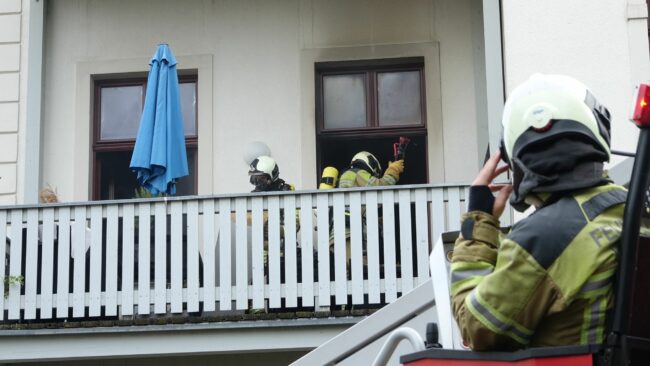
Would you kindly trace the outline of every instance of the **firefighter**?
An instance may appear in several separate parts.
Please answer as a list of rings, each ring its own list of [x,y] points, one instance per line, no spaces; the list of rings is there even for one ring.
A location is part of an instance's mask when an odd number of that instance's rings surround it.
[[[268,156],[259,156],[250,163],[249,176],[250,183],[254,186],[253,192],[287,191],[295,190],[293,185],[287,183],[279,177],[279,168],[275,160]]]
[[[377,158],[372,154],[365,151],[361,151],[353,156],[349,169],[344,172],[341,176],[338,184],[339,188],[346,188],[376,186],[394,185],[399,181],[400,175],[404,169],[404,160],[402,159],[389,163],[388,167],[382,176],[381,166]],[[346,228],[345,232],[346,244],[346,263],[348,263],[348,268],[351,256],[350,229],[347,217],[350,212],[346,212]],[[330,251],[334,252],[334,231],[330,229]],[[363,217],[363,236],[366,237],[366,233],[365,214]],[[367,264],[367,257],[364,249],[363,259],[364,265]]]
[[[283,179],[279,178],[279,168],[275,160],[268,156],[264,155],[256,158],[250,163],[250,168],[248,173],[250,178],[250,182],[254,187],[253,192],[293,191],[295,190],[294,186],[285,182]],[[269,236],[268,213],[264,211],[263,220],[263,236],[264,240],[263,247],[263,259],[266,273],[268,270],[268,246]],[[285,213],[283,208],[280,212],[280,232],[281,248],[280,257],[284,258],[284,225]],[[299,212],[297,210],[295,214],[296,220],[296,227],[298,231],[300,227],[298,219]],[[249,226],[252,222],[252,217],[250,215],[247,219]]]
[[[339,182],[339,188],[345,188],[375,186],[394,185],[398,182],[400,175],[404,169],[404,160],[398,160],[390,163],[382,177],[380,163],[374,155],[363,150],[352,157],[350,169],[344,172],[341,176]]]
[[[528,347],[603,343],[607,312],[613,305],[613,281],[617,263],[616,244],[620,236],[626,191],[623,187],[615,185],[606,177],[602,165],[610,158],[610,114],[581,82],[566,76],[536,74],[514,90],[505,105],[502,121],[503,132],[501,150],[490,158],[472,183],[469,196],[468,212],[462,216],[461,233],[455,244],[451,268],[451,289],[454,315],[459,325],[464,342],[474,350],[510,350]],[[536,209],[531,215],[515,224],[506,236],[499,230],[499,217],[503,212],[509,196],[512,207],[521,212],[531,205]],[[512,184],[495,184],[494,179],[508,169],[512,171]],[[500,158],[508,163],[499,168]]]

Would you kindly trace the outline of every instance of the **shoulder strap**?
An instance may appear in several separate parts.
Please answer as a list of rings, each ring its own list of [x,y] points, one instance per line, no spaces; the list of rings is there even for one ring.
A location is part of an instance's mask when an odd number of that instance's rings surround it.
[[[625,203],[627,196],[627,191],[620,189],[611,190],[599,193],[583,203],[582,204],[582,208],[590,221],[595,218],[610,207],[620,204]]]

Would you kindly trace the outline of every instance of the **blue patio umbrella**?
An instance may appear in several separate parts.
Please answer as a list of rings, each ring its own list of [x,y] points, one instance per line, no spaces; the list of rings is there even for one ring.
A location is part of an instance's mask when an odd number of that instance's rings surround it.
[[[166,193],[172,195],[176,192],[175,186],[178,179],[188,175],[188,167],[185,143],[183,118],[180,103],[178,79],[176,67],[176,60],[167,44],[160,44],[150,62],[150,71],[148,77],[145,101],[131,162],[129,167],[137,174],[138,183],[153,194]]]

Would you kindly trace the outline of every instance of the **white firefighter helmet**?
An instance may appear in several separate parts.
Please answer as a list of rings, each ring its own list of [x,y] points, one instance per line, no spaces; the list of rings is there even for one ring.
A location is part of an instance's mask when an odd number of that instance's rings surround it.
[[[527,145],[538,143],[542,140],[547,140],[559,135],[576,134],[590,141],[593,145],[607,154],[608,160],[610,155],[610,115],[606,108],[600,104],[586,86],[574,78],[563,75],[556,75],[534,74],[526,81],[515,89],[508,98],[505,105],[502,119],[503,135],[504,158],[515,156],[526,149]],[[558,121],[571,121],[572,123],[557,124]],[[529,133],[525,136],[530,131],[537,133]]]
[[[353,166],[358,164],[362,165],[364,169],[365,169],[372,173],[372,175],[377,176],[381,176],[381,166],[378,160],[374,155],[370,153],[365,151],[361,151],[353,156],[351,163]]]
[[[279,169],[274,159],[268,156],[259,156],[252,161],[250,165],[249,175],[259,175],[263,174],[267,175],[273,181],[277,180],[279,176]]]

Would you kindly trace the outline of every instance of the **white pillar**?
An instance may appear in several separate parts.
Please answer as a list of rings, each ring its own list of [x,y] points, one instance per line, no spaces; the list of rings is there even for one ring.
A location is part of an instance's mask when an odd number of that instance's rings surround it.
[[[27,57],[26,107],[26,118],[24,136],[24,149],[25,153],[23,164],[24,173],[23,186],[23,203],[29,204],[38,203],[38,194],[41,182],[41,152],[42,140],[41,136],[42,128],[42,80],[43,56],[44,10],[45,0],[29,0],[29,13],[27,47]]]
[[[487,117],[489,140],[489,145],[491,153],[497,150],[499,146],[501,131],[501,120],[505,97],[504,88],[502,51],[501,18],[500,0],[483,0],[483,19],[485,50],[485,69],[487,100]]]

